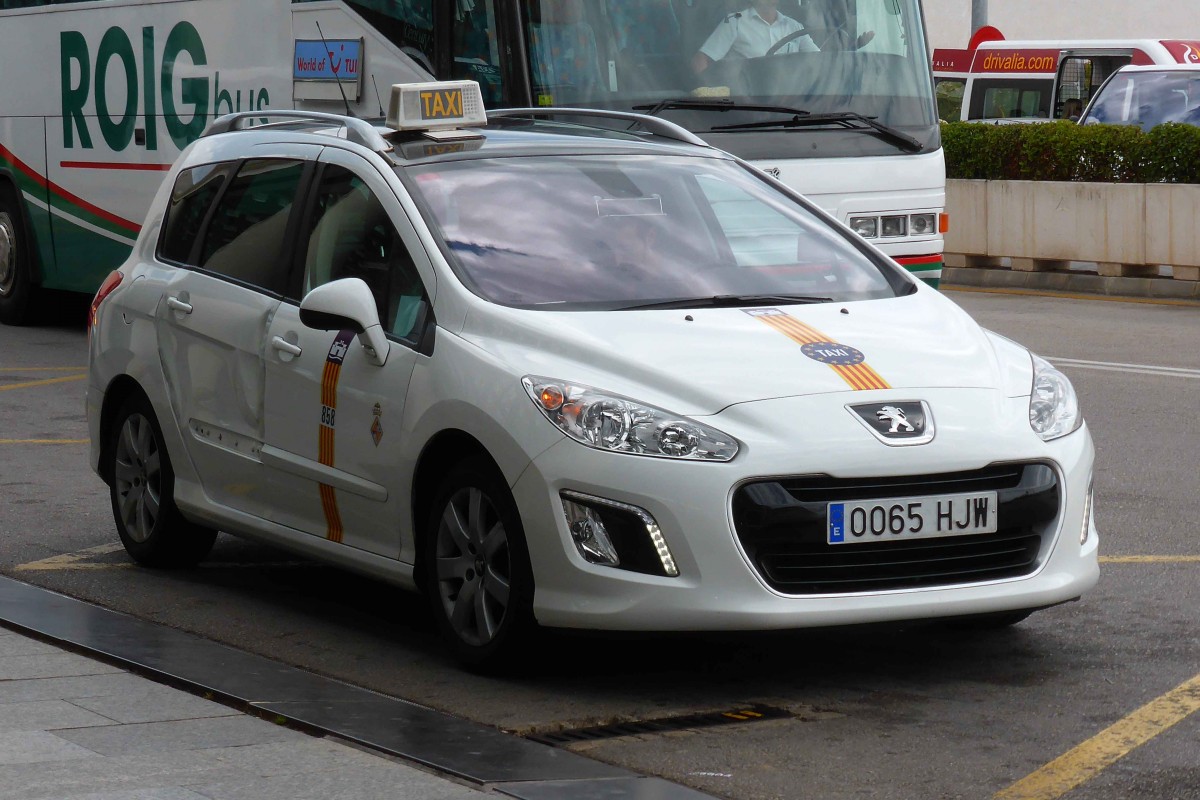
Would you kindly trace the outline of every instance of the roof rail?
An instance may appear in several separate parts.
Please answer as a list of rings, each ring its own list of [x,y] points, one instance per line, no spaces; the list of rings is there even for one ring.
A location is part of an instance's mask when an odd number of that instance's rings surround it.
[[[701,147],[712,148],[709,144],[686,128],[661,118],[636,113],[597,109],[562,107],[538,107],[534,108],[511,108],[488,111],[488,119],[499,118],[573,116],[630,121],[638,125],[653,135]]]
[[[213,121],[202,134],[203,137],[244,129],[243,122],[252,119],[272,119],[280,122],[297,121],[322,122],[345,129],[347,140],[363,146],[377,152],[386,152],[392,147],[373,124],[358,118],[329,113],[284,109],[280,110],[264,109],[256,111],[238,112],[225,115]]]

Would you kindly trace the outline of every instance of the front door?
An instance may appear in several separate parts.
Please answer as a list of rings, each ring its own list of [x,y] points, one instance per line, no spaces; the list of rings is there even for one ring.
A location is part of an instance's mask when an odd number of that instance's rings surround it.
[[[331,150],[322,155],[316,190],[300,241],[304,242],[302,293],[330,281],[351,277],[362,278],[372,290],[391,347],[385,365],[372,364],[353,333],[313,330],[300,323],[298,303],[283,302],[266,335],[266,424],[263,457],[277,502],[275,521],[313,535],[392,558],[399,557],[411,467],[400,463],[403,412],[410,376],[420,355],[415,350],[428,299],[413,258],[426,259],[415,233],[383,177],[367,162],[343,151]]]

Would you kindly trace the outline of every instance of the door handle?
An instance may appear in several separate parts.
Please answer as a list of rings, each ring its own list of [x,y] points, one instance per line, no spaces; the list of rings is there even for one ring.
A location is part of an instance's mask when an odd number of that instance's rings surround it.
[[[192,305],[181,300],[175,297],[167,297],[167,303],[168,307],[175,311],[180,312],[184,314],[188,314],[192,313],[193,309]]]
[[[285,339],[279,336],[273,336],[272,343],[273,348],[296,357],[302,355],[302,348],[285,340]]]

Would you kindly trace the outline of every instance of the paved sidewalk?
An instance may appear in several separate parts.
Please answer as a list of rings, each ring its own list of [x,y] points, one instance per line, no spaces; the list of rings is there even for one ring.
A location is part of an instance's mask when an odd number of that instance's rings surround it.
[[[366,800],[381,799],[475,800],[488,794],[403,763],[329,738],[311,736],[6,629],[0,627],[0,800],[273,800]]]

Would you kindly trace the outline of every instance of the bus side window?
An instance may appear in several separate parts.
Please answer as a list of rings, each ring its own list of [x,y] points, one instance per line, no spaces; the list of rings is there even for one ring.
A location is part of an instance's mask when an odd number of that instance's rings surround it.
[[[495,0],[456,0],[456,5],[453,29],[453,74],[456,79],[476,80],[480,85],[485,105],[503,104],[506,100],[497,31]]]

